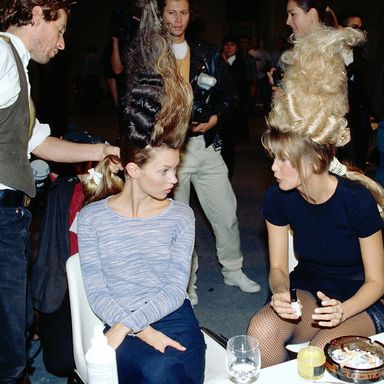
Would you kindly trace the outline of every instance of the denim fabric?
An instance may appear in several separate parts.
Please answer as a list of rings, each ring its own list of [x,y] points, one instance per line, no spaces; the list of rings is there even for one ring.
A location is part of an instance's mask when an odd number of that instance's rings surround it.
[[[183,352],[179,351],[171,347],[167,347],[163,354],[147,344],[137,337],[128,336],[118,348],[116,351],[119,379],[119,384],[202,384],[204,380],[205,358],[205,352],[206,346],[204,341],[204,337],[200,329],[189,300],[185,300],[183,305],[178,309],[164,318],[153,324],[152,327],[182,344],[187,350]],[[106,331],[110,328],[106,326]]]
[[[26,364],[26,347],[27,309],[31,308],[27,305],[27,251],[29,240],[29,226],[31,219],[31,213],[24,208],[8,208],[0,207],[0,383],[16,383],[18,378],[22,374]]]
[[[380,333],[384,332],[384,303],[381,301],[377,301],[377,302],[367,309],[367,312],[371,318],[375,326],[376,333]]]

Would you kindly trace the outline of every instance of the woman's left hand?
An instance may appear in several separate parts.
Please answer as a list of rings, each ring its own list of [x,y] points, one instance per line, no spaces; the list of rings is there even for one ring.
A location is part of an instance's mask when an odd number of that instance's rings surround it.
[[[343,314],[343,310],[341,302],[335,299],[330,298],[320,291],[318,291],[317,294],[318,297],[321,301],[321,307],[315,308],[314,313],[311,318],[316,321],[320,327],[334,327],[338,325],[342,322]]]
[[[172,347],[182,352],[186,350],[186,348],[176,341],[170,338],[163,333],[154,329],[150,325],[140,332],[136,334],[139,338],[143,341],[150,345],[157,350],[163,353],[167,347]]]

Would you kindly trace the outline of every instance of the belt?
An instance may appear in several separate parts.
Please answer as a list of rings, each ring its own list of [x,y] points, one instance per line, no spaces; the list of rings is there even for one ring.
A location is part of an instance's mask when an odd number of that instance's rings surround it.
[[[14,190],[4,189],[5,190],[0,190],[0,207],[26,207],[29,205],[30,199],[23,192]]]

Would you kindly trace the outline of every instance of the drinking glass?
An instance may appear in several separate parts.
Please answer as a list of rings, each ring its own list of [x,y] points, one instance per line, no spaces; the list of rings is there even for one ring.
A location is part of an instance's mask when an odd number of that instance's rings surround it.
[[[228,339],[226,352],[227,364],[227,370],[233,381],[240,384],[250,383],[256,380],[259,374],[261,365],[260,356],[259,344],[257,339],[253,337],[245,335],[239,335]]]

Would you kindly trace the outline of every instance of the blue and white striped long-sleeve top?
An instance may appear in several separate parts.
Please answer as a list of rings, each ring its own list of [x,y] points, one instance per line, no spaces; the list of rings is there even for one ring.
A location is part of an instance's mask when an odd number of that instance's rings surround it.
[[[195,232],[194,214],[187,205],[171,200],[169,205],[161,214],[146,218],[128,218],[120,215],[108,207],[108,198],[89,205],[82,209],[78,218],[78,237],[81,268],[85,287],[90,306],[97,315],[110,326],[119,321],[136,332],[161,319],[181,306],[187,296],[186,291],[189,279]]]

